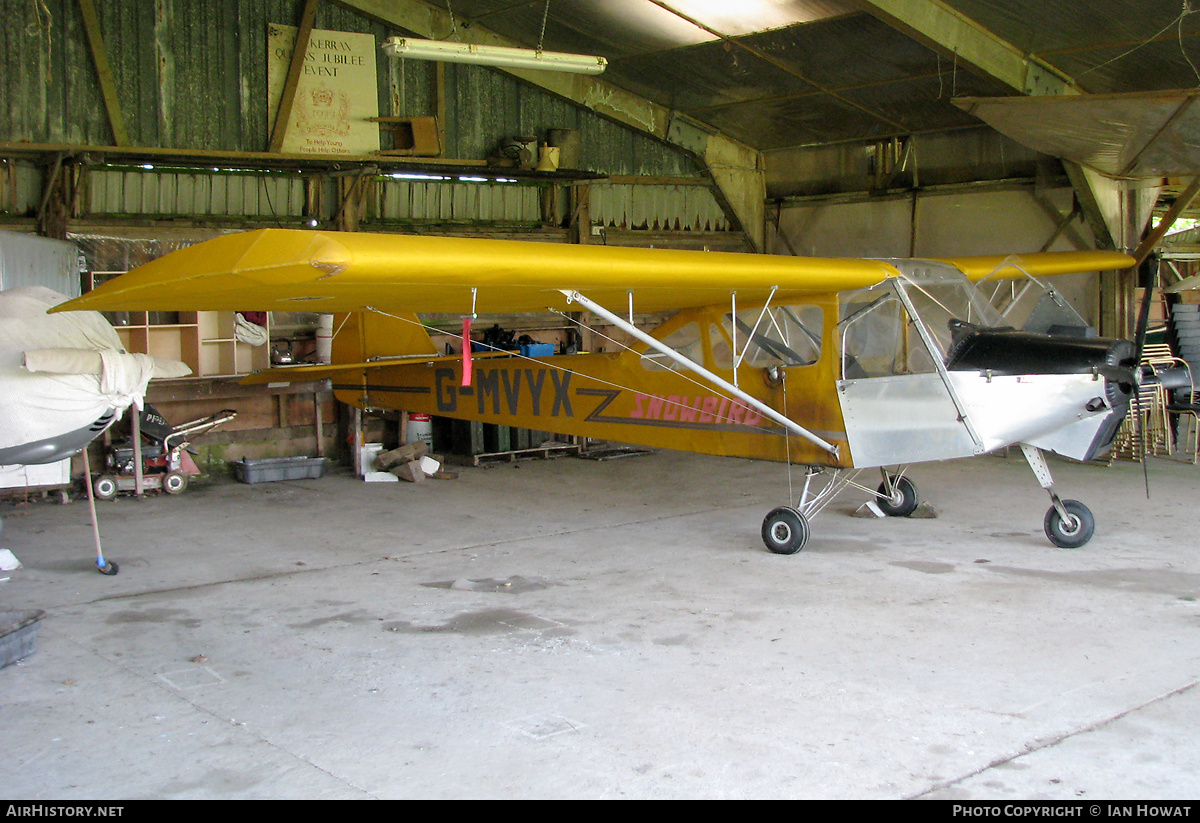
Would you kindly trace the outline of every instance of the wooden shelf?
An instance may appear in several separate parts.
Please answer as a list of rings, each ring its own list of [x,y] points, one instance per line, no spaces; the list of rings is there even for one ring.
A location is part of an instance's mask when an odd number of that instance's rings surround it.
[[[192,378],[238,376],[269,367],[270,345],[253,346],[238,340],[233,333],[235,321],[233,312],[202,312],[180,313],[181,322],[174,324],[151,324],[146,322],[144,313],[132,312],[129,318],[131,324],[115,327],[127,351],[148,354],[158,357],[183,361],[193,369]]]
[[[252,346],[237,339],[235,312],[226,311],[184,312],[173,313],[130,311],[106,313],[127,351],[181,361],[191,367],[193,379],[244,375],[270,366],[269,321],[267,328],[268,342],[261,346]],[[88,285],[98,284],[116,272],[91,272]],[[160,323],[164,315],[175,317],[176,322]]]

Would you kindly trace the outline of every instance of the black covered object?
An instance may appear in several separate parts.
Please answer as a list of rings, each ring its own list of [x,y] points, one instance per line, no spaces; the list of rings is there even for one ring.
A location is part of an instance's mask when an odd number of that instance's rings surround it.
[[[947,357],[947,369],[962,371],[984,371],[999,375],[1048,374],[1078,374],[1091,372],[1110,373],[1113,368],[1130,369],[1130,379],[1136,360],[1133,344],[1126,340],[1092,337],[1064,336],[1020,331],[1006,327],[983,327],[957,320],[950,320],[953,342]]]

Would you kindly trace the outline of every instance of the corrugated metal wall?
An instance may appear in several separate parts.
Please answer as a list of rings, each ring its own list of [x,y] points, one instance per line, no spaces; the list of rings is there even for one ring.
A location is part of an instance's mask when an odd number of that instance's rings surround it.
[[[306,215],[306,179],[298,173],[263,173],[193,172],[180,170],[96,168],[88,172],[83,217],[126,216],[166,217],[177,216],[277,219],[294,221]],[[534,225],[543,221],[540,187],[510,183],[384,178],[377,180],[364,223],[481,222]],[[590,216],[593,223],[620,228],[665,231],[729,231],[729,222],[709,188],[689,185],[627,185],[600,183],[591,185]]]
[[[423,221],[446,222],[483,221],[506,223],[536,223],[541,219],[539,190],[533,187],[499,183],[485,184],[388,180],[378,186],[378,219],[388,221]]]
[[[305,212],[305,179],[297,173],[261,173],[257,174],[195,173],[180,171],[92,169],[87,176],[87,215],[145,215],[149,216],[200,215],[260,217],[301,217]]]
[[[1,160],[0,165],[0,214],[23,215],[31,213],[36,210],[40,202],[43,176],[42,170],[32,162],[23,160]]]
[[[267,23],[297,24],[304,0],[113,0],[95,4],[130,142],[137,146],[262,152],[267,148],[273,113],[267,111]],[[77,0],[4,0],[5,24],[0,29],[0,141],[110,145],[114,143]],[[679,151],[499,73],[475,66],[447,65],[447,157],[485,159],[503,138],[532,133],[542,138],[550,127],[580,129],[584,167],[608,174],[695,175],[695,164]],[[380,115],[433,115],[436,107],[434,63],[393,60],[378,52]],[[317,28],[373,34],[380,43],[394,32],[330,2],[318,5]]]
[[[235,3],[228,0],[99,0],[95,6],[131,144],[141,146],[264,151],[270,126],[266,104],[266,27],[269,22],[296,24],[304,0],[255,0]],[[77,0],[4,0],[5,23],[0,29],[0,109],[4,114],[0,139],[112,146],[113,139]],[[370,33],[383,38],[386,29],[328,2],[318,6],[318,28]],[[380,83],[380,106],[389,104],[387,83]]]
[[[607,226],[636,229],[705,231],[729,231],[730,222],[708,187],[687,185],[634,185],[600,184],[592,186],[589,206],[592,222]]]
[[[886,178],[891,188],[924,187],[1035,176],[1040,157],[1037,153],[987,128],[972,128],[947,133],[910,136],[889,170],[878,168],[881,158],[876,149],[887,146],[890,140],[877,144],[853,142],[822,146],[792,148],[764,153],[768,198],[823,195],[846,192],[862,192],[877,189]]]
[[[261,152],[267,148],[273,116],[267,109],[267,23],[297,24],[304,0],[110,0],[95,4],[129,138],[133,145],[197,150]],[[5,1],[6,25],[0,29],[0,113],[0,141],[110,146],[114,143],[77,0]],[[686,153],[497,72],[474,66],[445,64],[446,158],[484,160],[507,138],[529,135],[544,139],[550,129],[575,129],[579,135],[581,168],[605,174],[680,177],[699,174],[695,161]],[[305,176],[297,173],[229,171],[233,159],[210,172],[166,167],[88,167],[75,218],[184,216],[268,220],[329,219],[338,199],[328,179],[315,216],[307,213]],[[376,182],[363,223],[430,222],[536,224],[542,221],[541,190],[527,185],[381,179]],[[731,226],[710,190],[702,186],[634,186],[593,185],[591,216],[605,226],[667,230],[724,231]],[[389,59],[380,50],[377,61],[381,115],[426,116],[436,114],[437,67],[433,62]],[[43,169],[33,161],[0,160],[0,213],[21,216],[35,213],[41,200]],[[331,2],[318,5],[317,28],[373,34],[380,43],[393,32]]]
[[[0,231],[0,290],[29,286],[42,286],[69,297],[77,297],[80,293],[80,252],[73,244],[62,241],[4,231]]]

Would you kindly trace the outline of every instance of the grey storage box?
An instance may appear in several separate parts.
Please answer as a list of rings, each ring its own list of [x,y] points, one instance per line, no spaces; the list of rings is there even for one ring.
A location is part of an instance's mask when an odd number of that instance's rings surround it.
[[[319,478],[323,475],[326,459],[319,457],[312,458],[300,456],[296,457],[268,458],[236,461],[232,463],[235,475],[239,481],[252,484],[256,483]]]
[[[33,654],[36,649],[36,639],[38,623],[45,615],[44,610],[26,610],[22,611],[0,611],[0,669]]]

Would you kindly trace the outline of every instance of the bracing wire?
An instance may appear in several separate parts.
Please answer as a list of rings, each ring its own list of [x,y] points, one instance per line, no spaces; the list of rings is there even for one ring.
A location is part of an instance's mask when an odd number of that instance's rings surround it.
[[[1126,51],[1080,73],[1077,78],[1081,77],[1121,60],[1156,40],[1173,27],[1177,27],[1177,37],[1182,54],[1200,81],[1200,73],[1183,46],[1182,24],[1184,19],[1197,11],[1191,8],[1190,0],[1182,0],[1182,7],[1179,15],[1157,32]]]
[[[432,333],[444,335],[463,340],[463,336],[408,318],[392,314],[372,306],[363,307],[377,314],[413,325]],[[513,357],[534,362],[541,366],[555,369],[562,372],[575,373],[565,366],[526,356],[516,352],[505,352]],[[573,318],[567,317],[564,313],[554,311],[570,321],[627,350],[634,351],[631,347],[590,328]],[[589,375],[584,375],[588,380],[623,391],[637,393],[637,389]],[[682,378],[707,391],[716,391],[715,387],[700,382],[680,372],[674,372]],[[781,434],[781,429],[761,425],[749,427],[764,433]],[[700,407],[678,402],[674,402],[679,408],[702,413],[703,411]],[[735,398],[728,398],[731,402],[742,403]],[[464,340],[464,345],[470,344]]]

